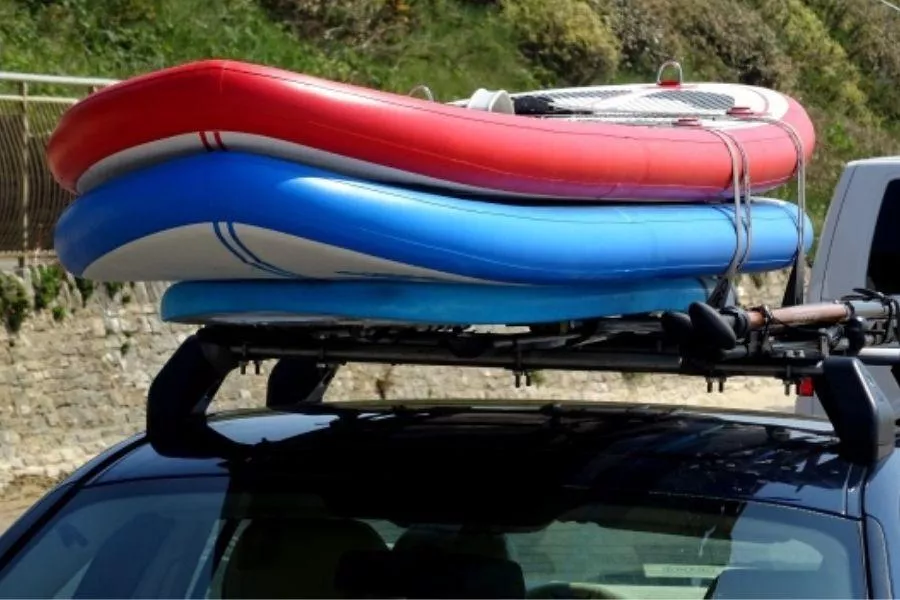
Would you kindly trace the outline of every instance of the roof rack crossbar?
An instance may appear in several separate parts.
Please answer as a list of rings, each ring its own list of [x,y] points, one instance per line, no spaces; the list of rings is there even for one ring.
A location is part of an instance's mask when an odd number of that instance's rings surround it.
[[[387,344],[373,344],[363,340],[296,340],[292,343],[279,339],[279,332],[269,339],[258,331],[253,334],[256,339],[230,343],[226,338],[216,341],[233,352],[240,351],[258,360],[294,358],[311,362],[322,361],[330,363],[364,363],[503,368],[515,373],[539,370],[566,370],[668,374],[704,377],[717,380],[735,376],[773,377],[795,385],[801,378],[822,375],[824,358],[847,348],[845,343],[837,343],[826,353],[811,349],[802,343],[789,341],[773,345],[765,353],[757,353],[748,345],[739,346],[710,356],[706,354],[692,354],[682,347],[657,345],[654,349],[638,342],[602,345],[598,348],[585,347],[553,348],[528,347],[527,342],[518,344],[518,351],[507,349],[488,349],[480,353],[461,352],[436,341],[427,344],[428,336],[400,337]],[[864,348],[854,355],[863,364],[892,366],[900,364],[900,349]],[[484,333],[467,336],[472,346],[486,348],[506,336]],[[227,332],[207,330],[202,332],[217,337]]]
[[[865,292],[855,299],[774,309],[745,310],[734,307],[719,310],[705,303],[694,303],[685,314],[641,315],[533,327],[529,333],[478,332],[455,328],[417,327],[412,325],[350,326],[255,326],[213,325],[202,328],[182,344],[155,378],[148,397],[148,437],[158,452],[183,456],[246,457],[246,448],[216,433],[206,424],[206,409],[227,374],[250,361],[280,360],[270,376],[266,405],[275,409],[320,402],[339,365],[349,362],[506,368],[517,375],[539,369],[663,373],[705,377],[711,392],[711,382],[738,375],[781,378],[786,384],[785,393],[803,377],[811,377],[848,458],[869,462],[879,460],[894,448],[896,415],[865,367],[865,363],[900,367],[900,348],[877,347],[893,340],[900,313],[893,298],[875,298]]]

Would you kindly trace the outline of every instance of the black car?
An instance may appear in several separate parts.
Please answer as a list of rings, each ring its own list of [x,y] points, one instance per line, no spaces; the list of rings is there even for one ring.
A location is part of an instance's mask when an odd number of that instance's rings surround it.
[[[208,421],[211,430],[257,449],[246,460],[165,457],[140,435],[96,458],[34,506],[1,540],[0,597],[206,598],[357,597],[406,598],[843,598],[892,597],[892,583],[900,578],[900,452],[873,470],[842,458],[829,423],[763,414],[700,412],[675,408],[619,405],[441,406],[412,402],[393,408],[343,404],[226,415]]]
[[[713,361],[708,348],[670,355],[651,339],[640,352],[621,345],[622,337],[595,345],[586,333],[536,331],[512,336],[425,331],[319,331],[222,327],[203,328],[183,343],[156,377],[148,396],[147,431],[94,459],[42,499],[0,538],[0,597],[208,598],[343,597],[396,598],[889,598],[900,578],[900,466],[894,413],[861,361],[898,361],[897,355],[826,356],[770,345],[765,352],[719,352]],[[417,363],[507,365],[519,375],[526,368],[625,368],[705,374],[712,382],[729,374],[747,372],[810,378],[831,421],[758,413],[596,403],[503,404],[407,402],[401,404],[322,402],[322,394],[341,363],[351,360]],[[224,377],[258,359],[276,357],[264,411],[208,417],[206,411]]]

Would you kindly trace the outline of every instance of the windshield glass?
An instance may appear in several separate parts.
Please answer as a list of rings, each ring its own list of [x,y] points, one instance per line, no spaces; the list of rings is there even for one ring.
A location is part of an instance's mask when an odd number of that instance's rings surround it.
[[[520,518],[530,499],[522,498],[513,518],[492,521],[455,515],[444,506],[430,518],[427,505],[405,515],[403,510],[368,509],[364,496],[335,501],[335,493],[236,491],[225,477],[116,483],[82,490],[0,573],[0,597],[111,598],[156,597],[180,598],[369,597],[697,598],[766,597],[848,598],[864,596],[859,532],[854,521],[801,510],[770,505],[661,496],[580,501],[554,515],[532,519]]]

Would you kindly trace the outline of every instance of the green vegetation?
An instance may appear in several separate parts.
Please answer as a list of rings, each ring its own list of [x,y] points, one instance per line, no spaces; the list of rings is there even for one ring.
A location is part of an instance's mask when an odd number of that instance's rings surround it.
[[[0,273],[0,319],[9,333],[17,333],[28,316],[42,312],[48,309],[54,321],[62,322],[74,307],[68,307],[65,302],[58,302],[64,286],[71,291],[78,290],[81,295],[83,306],[87,304],[99,284],[85,279],[69,276],[60,263],[50,263],[29,268],[29,277],[23,279],[11,274]],[[132,302],[132,283],[104,282],[102,287],[109,299],[118,298],[123,305]],[[30,293],[26,285],[30,281]]]
[[[120,78],[190,60],[211,57],[236,58],[401,92],[426,83],[441,101],[465,96],[481,86],[514,90],[546,86],[650,80],[660,62],[671,57],[682,61],[689,79],[735,81],[773,87],[797,97],[809,110],[819,131],[818,150],[809,171],[810,213],[819,226],[843,162],[859,157],[896,152],[900,139],[900,44],[900,15],[872,0],[479,0],[134,0],[8,0],[0,3],[0,62],[5,70],[115,77]],[[793,189],[786,187],[779,194],[790,199]]]
[[[18,278],[5,274],[0,274],[0,318],[8,332],[17,333],[30,311],[30,304],[26,288]]]
[[[47,264],[30,268],[29,276],[24,281],[30,281],[31,294],[22,280],[10,274],[0,274],[0,311],[5,329],[11,333],[17,333],[25,320],[33,312],[37,314],[49,308],[54,321],[61,322],[67,314],[66,308],[56,303],[64,286],[68,285],[68,279],[65,271],[59,263]]]
[[[74,284],[80,293],[83,305],[86,306],[96,287],[93,281],[77,277],[76,277],[74,279]]]
[[[63,285],[65,284],[65,272],[61,265],[56,264],[50,265],[41,265],[32,270],[32,285],[34,289],[34,309],[39,312],[49,307],[59,295]]]
[[[59,306],[54,306],[51,312],[53,317],[54,321],[58,322],[62,322],[65,318],[67,314],[65,307]]]

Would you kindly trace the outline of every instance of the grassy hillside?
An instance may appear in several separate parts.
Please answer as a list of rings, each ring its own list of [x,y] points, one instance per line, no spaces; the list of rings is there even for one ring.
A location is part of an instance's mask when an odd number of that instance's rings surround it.
[[[819,130],[819,147],[808,177],[812,217],[820,224],[842,162],[859,157],[900,151],[900,15],[872,0],[98,0],[0,0],[0,67],[4,70],[123,77],[184,61],[214,56],[239,58],[402,92],[424,82],[443,100],[465,96],[480,86],[517,90],[542,86],[650,80],[662,59],[681,59],[689,79],[735,81],[772,87],[795,96],[807,106]]]

